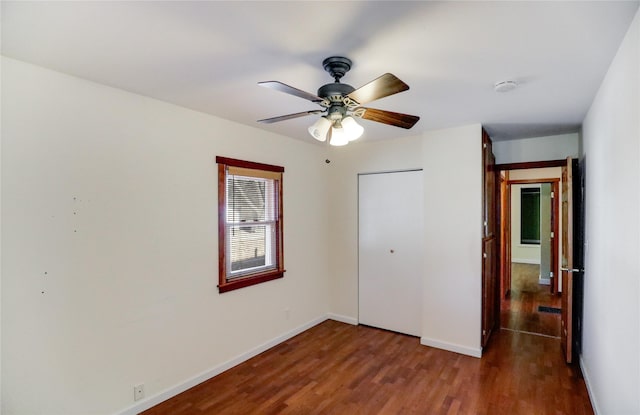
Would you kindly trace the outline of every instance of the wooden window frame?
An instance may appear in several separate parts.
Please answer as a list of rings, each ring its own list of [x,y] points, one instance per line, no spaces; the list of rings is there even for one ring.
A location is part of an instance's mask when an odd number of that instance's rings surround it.
[[[219,276],[218,291],[222,293],[285,277],[284,276],[283,227],[283,189],[282,178],[284,171],[284,167],[235,159],[217,156],[215,161],[218,165],[218,248]],[[226,234],[227,230],[226,199],[226,180],[229,167],[234,168],[246,169],[250,175],[252,170],[257,178],[267,176],[274,178],[276,186],[276,223],[275,228],[276,232],[275,241],[275,269],[250,273],[230,280],[227,276],[226,248],[227,243]]]

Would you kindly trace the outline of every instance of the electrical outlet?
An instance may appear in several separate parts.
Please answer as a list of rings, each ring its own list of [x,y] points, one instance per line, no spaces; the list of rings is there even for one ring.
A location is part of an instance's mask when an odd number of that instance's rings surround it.
[[[144,384],[140,384],[135,386],[134,387],[134,401],[137,401],[143,398],[144,398]]]

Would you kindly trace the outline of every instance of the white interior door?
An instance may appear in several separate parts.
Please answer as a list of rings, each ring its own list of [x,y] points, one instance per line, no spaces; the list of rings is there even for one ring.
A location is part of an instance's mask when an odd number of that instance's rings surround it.
[[[417,336],[421,335],[423,247],[423,191],[422,171],[399,172],[359,175],[359,323]]]

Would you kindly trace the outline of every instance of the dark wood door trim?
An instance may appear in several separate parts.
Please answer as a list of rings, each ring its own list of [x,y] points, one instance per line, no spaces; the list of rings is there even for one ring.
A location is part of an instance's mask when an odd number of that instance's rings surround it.
[[[496,171],[505,170],[512,170],[533,169],[538,168],[561,167],[566,166],[566,158],[561,160],[539,161],[531,162],[513,163],[497,164],[493,167]]]
[[[511,245],[510,241],[511,235],[511,207],[510,203],[509,190],[507,183],[509,179],[509,172],[505,170],[503,178],[498,171],[500,179],[500,200],[499,211],[500,247],[499,263],[500,275],[500,290],[499,297],[501,300],[498,305],[499,309],[501,306],[501,301],[507,298],[511,289]]]
[[[551,183],[551,184],[560,182],[560,178],[542,178],[540,179],[524,179],[508,180],[507,183],[508,185],[517,184],[534,184]]]

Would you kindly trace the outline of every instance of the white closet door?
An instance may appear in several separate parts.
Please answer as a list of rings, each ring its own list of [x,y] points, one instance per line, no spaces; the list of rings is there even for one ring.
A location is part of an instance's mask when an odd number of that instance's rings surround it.
[[[359,323],[420,337],[421,331],[422,301],[423,237],[423,191],[422,171],[399,172],[359,175]]]

